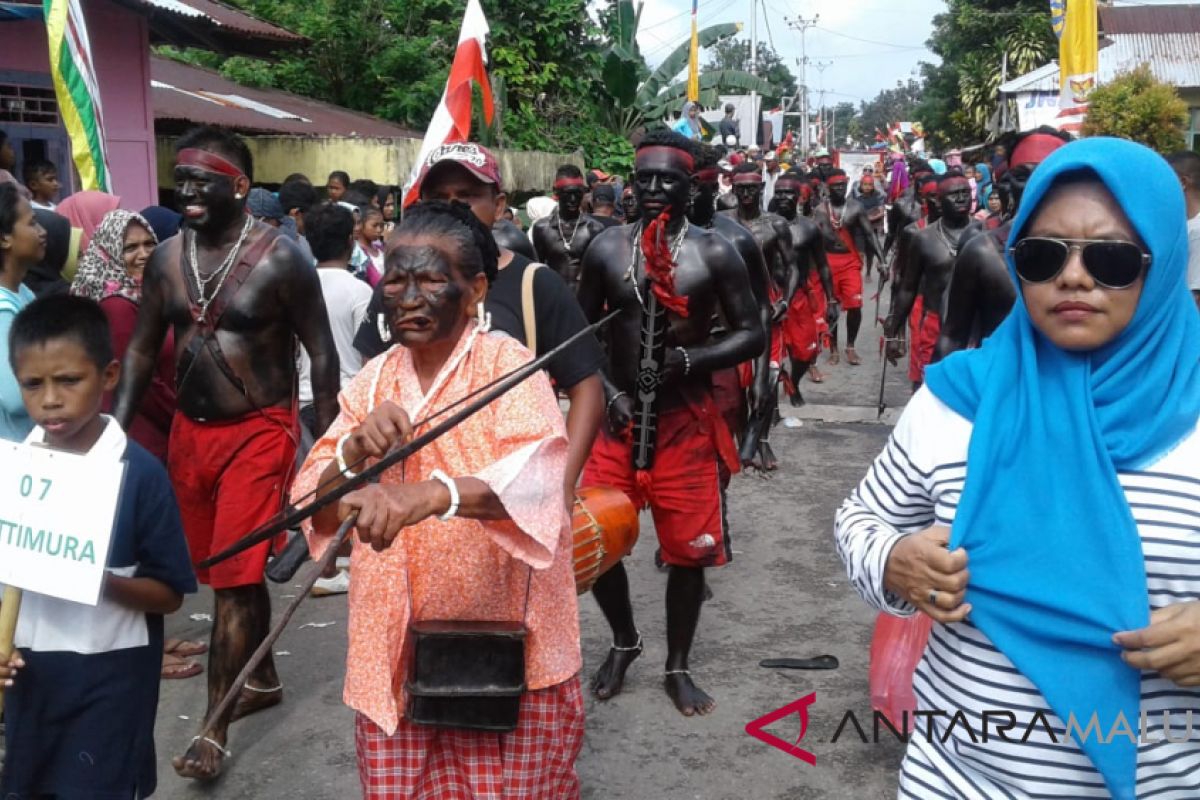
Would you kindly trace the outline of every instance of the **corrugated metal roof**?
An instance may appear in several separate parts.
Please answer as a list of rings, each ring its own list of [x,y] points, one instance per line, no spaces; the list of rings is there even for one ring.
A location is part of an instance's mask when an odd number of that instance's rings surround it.
[[[1200,5],[1144,5],[1142,6],[1099,6],[1100,29],[1103,34],[1174,33],[1200,33]]]
[[[249,133],[321,136],[345,136],[398,138],[420,138],[421,134],[378,118],[281,91],[246,87],[228,80],[216,72],[152,55],[150,61],[153,110],[156,123],[214,124]]]
[[[305,37],[264,21],[216,0],[115,0],[115,2],[149,18],[152,43],[194,47],[226,53],[265,57],[280,49],[299,46],[308,41]]]
[[[1200,87],[1200,32],[1181,32],[1177,33],[1142,33],[1110,35],[1099,51],[1099,78],[1101,83],[1107,82],[1120,73],[1129,71],[1146,62],[1156,78],[1179,88]],[[1059,89],[1059,73],[1057,62],[1051,62],[1036,70],[1007,82],[999,88],[1002,93],[1011,94],[1027,92],[1053,92]]]

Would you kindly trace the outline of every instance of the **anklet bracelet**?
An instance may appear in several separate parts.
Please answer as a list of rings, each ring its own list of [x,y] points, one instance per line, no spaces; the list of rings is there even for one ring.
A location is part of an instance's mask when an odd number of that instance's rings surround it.
[[[639,631],[637,641],[632,647],[623,647],[615,645],[616,644],[611,645],[611,649],[618,652],[633,652],[642,650],[643,646],[643,641]]]

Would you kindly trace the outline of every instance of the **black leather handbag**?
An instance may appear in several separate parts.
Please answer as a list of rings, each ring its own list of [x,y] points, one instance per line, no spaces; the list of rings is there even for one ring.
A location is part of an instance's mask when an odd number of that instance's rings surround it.
[[[494,732],[510,732],[517,727],[521,698],[526,689],[525,670],[525,644],[528,632],[525,621],[411,620],[407,629],[412,649],[410,674],[405,686],[408,697],[406,716],[413,724]],[[527,613],[531,569],[527,582],[523,618]]]

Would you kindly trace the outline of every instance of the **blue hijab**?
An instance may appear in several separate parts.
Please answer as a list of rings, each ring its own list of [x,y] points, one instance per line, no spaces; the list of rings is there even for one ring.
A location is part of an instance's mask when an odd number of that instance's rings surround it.
[[[1059,148],[1036,169],[1026,188],[1008,244],[1016,242],[1050,189],[1062,176],[1092,173],[1108,188],[1153,256],[1136,311],[1128,327],[1109,343],[1092,352],[1069,352],[1056,347],[1035,330],[1022,300],[980,349],[957,353],[927,371],[927,384],[937,397],[974,424],[968,451],[967,478],[952,529],[950,548],[966,547],[971,575],[965,600],[973,605],[971,619],[1039,690],[1064,723],[1072,710],[1083,729],[1094,712],[1106,737],[1121,712],[1135,733],[1139,726],[1140,674],[1122,661],[1112,633],[1145,627],[1150,621],[1145,569],[1138,531],[1117,477],[1118,471],[1135,470],[1155,462],[1193,430],[1200,415],[1200,318],[1185,284],[1188,245],[1182,191],[1170,166],[1149,148],[1123,140],[1090,137]],[[1119,734],[1102,746],[1094,735],[1081,745],[1116,799],[1135,798],[1137,745]]]
[[[975,165],[976,175],[977,203],[979,208],[986,210],[988,201],[993,189],[991,171],[988,165],[983,163],[978,163]]]

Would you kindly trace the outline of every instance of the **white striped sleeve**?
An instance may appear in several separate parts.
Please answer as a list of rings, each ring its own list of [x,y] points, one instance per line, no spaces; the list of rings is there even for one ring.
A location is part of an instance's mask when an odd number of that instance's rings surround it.
[[[922,388],[911,399],[884,449],[872,464],[866,475],[840,507],[835,520],[835,534],[837,549],[846,566],[850,582],[869,605],[897,616],[909,616],[916,612],[915,606],[884,588],[883,580],[886,563],[893,548],[904,535],[927,528],[937,520],[937,482],[934,474],[951,465],[957,455],[965,456],[970,427],[968,423],[935,398],[928,389]]]

